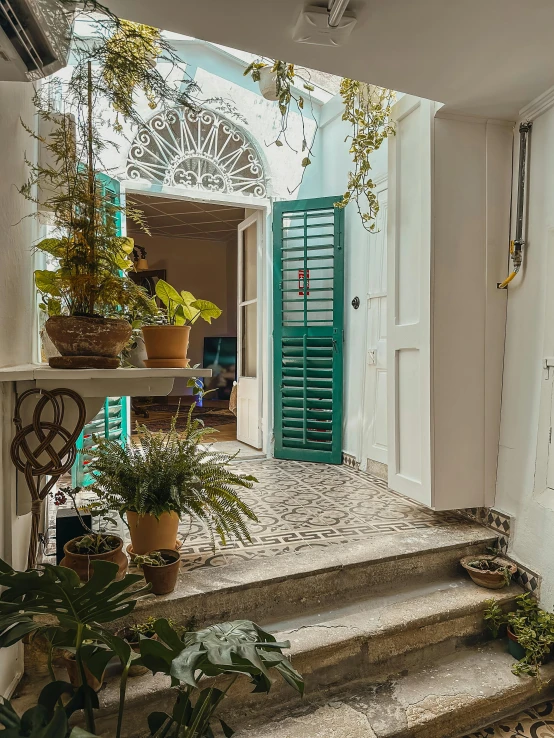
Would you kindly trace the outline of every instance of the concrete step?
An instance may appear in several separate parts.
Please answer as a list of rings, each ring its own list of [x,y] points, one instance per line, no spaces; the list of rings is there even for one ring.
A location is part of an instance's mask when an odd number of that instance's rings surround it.
[[[298,554],[281,555],[274,558],[260,558],[219,568],[204,568],[181,574],[176,590],[169,595],[161,597],[149,596],[140,602],[128,621],[139,622],[151,616],[172,618],[175,622],[193,628],[226,620],[249,619],[261,624],[332,606],[337,602],[344,603],[366,595],[389,591],[454,575],[459,571],[458,562],[463,556],[485,551],[496,539],[493,533],[480,526],[462,522],[454,524],[369,539],[365,541],[333,545]]]
[[[307,697],[310,701],[333,698],[344,691],[345,686],[386,680],[391,673],[409,670],[451,654],[463,645],[481,640],[484,632],[482,613],[487,599],[495,599],[500,605],[509,606],[521,591],[516,585],[500,591],[484,590],[466,579],[448,578],[399,590],[390,594],[371,597],[330,610],[305,614],[296,619],[266,624],[278,640],[291,640],[290,656],[294,666],[305,677]],[[241,685],[237,684],[233,691],[231,724],[241,723],[252,715],[279,716],[285,708],[294,711],[302,702],[283,681],[277,680],[269,696],[252,695],[250,686],[245,679]],[[144,677],[129,681],[126,713],[133,718],[127,720],[125,735],[133,736],[133,725],[143,724],[150,711],[169,708],[175,698],[165,676]],[[118,697],[117,686],[114,682],[101,693],[102,714],[96,725],[102,735],[109,736],[113,733]]]
[[[534,678],[514,676],[510,670],[514,660],[506,651],[506,641],[497,641],[481,646],[465,647],[448,656],[398,675],[391,675],[386,679],[353,686],[331,701],[307,698],[303,707],[285,711],[262,724],[252,716],[243,716],[241,725],[231,722],[234,727],[239,727],[235,738],[457,738],[554,696],[554,688],[550,682],[539,692]],[[543,667],[543,679],[552,681],[554,674],[554,662]],[[237,715],[227,715],[230,721]]]

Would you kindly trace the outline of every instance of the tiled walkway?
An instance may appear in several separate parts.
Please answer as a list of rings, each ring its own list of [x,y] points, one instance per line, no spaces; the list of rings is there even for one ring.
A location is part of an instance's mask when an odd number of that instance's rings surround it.
[[[438,514],[388,490],[386,482],[376,477],[345,467],[270,459],[235,462],[241,472],[254,475],[259,481],[252,490],[241,491],[241,495],[257,515],[260,522],[249,524],[253,543],[244,545],[237,541],[231,541],[225,548],[212,552],[209,537],[201,525],[185,523],[181,526],[182,556],[186,568],[192,569],[201,566],[220,566],[256,557],[308,552],[313,548],[405,531],[461,522],[459,518],[451,514]]]
[[[546,702],[531,709],[526,710],[511,718],[504,720],[463,738],[554,738],[554,703]]]

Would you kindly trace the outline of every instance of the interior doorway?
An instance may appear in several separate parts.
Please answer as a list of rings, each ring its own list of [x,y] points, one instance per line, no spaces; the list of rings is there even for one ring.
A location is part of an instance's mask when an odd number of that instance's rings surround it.
[[[171,394],[164,398],[132,398],[132,428],[135,433],[136,420],[155,431],[166,431],[178,407],[183,413],[177,424],[185,422],[186,411],[195,403],[194,414],[217,431],[207,439],[220,450],[228,452],[240,451],[241,459],[263,454],[261,419],[261,342],[259,338],[258,285],[261,281],[262,211],[248,210],[238,204],[223,204],[182,197],[134,193],[127,193],[128,201],[143,212],[149,235],[127,219],[127,234],[135,240],[135,279],[153,295],[158,279],[164,279],[179,292],[186,290],[196,298],[212,301],[222,310],[221,316],[209,323],[200,319],[192,326],[188,354],[191,366],[198,365],[211,368],[214,376],[203,384],[207,394],[199,401],[194,398],[186,379],[176,380]],[[145,355],[140,344],[132,362],[140,364]]]

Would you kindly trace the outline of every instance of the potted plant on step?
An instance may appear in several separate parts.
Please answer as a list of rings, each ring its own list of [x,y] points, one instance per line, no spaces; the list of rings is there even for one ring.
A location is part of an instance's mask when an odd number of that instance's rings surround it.
[[[133,562],[138,566],[142,568],[146,582],[151,584],[153,594],[158,595],[163,595],[171,593],[175,588],[181,564],[180,555],[176,550],[164,549],[158,551],[154,551],[143,555],[136,555]]]
[[[512,668],[513,674],[535,676],[540,685],[540,667],[550,658],[554,642],[554,615],[541,609],[537,601],[528,591],[516,598],[517,607],[515,611],[504,612],[494,600],[489,600],[484,615],[485,621],[494,638],[498,637],[505,627],[508,638],[508,651],[517,661]]]
[[[512,577],[517,571],[517,566],[512,562],[500,556],[493,554],[482,554],[484,555],[465,556],[460,562],[462,566],[468,573],[473,581],[480,586],[491,589],[499,589],[510,585]]]
[[[216,534],[224,545],[228,536],[233,536],[243,542],[251,541],[246,522],[257,519],[250,507],[237,495],[237,488],[250,489],[257,480],[252,476],[235,473],[228,463],[235,457],[213,451],[202,445],[203,436],[213,433],[213,429],[204,427],[203,422],[192,417],[194,404],[188,414],[185,429],[177,430],[176,425],[178,414],[173,417],[169,433],[153,433],[144,426],[137,426],[141,442],[123,447],[115,440],[95,438],[95,455],[88,468],[96,481],[88,488],[96,494],[102,507],[117,512],[128,524],[132,544],[131,555],[142,555],[163,549],[175,549],[179,522],[182,518],[196,519],[204,523],[210,532],[214,549]]]
[[[115,563],[118,567],[118,580],[124,577],[128,567],[128,560],[123,548],[124,541],[118,536],[105,531],[95,532],[87,526],[82,516],[76,499],[81,488],[62,487],[57,491],[56,498],[58,504],[63,504],[69,496],[81,524],[86,533],[70,540],[64,546],[64,557],[59,565],[75,570],[82,581],[88,581],[92,574],[95,561],[106,561]],[[110,523],[116,522],[105,510],[91,509],[90,513],[102,519],[101,527],[105,527]]]
[[[155,286],[156,295],[162,303],[164,307],[158,311],[156,324],[141,326],[148,359],[144,362],[147,367],[183,368],[188,367],[189,363],[187,356],[191,326],[200,318],[209,323],[220,316],[223,312],[213,303],[206,300],[196,299],[190,292],[184,291],[179,292],[164,280],[160,279]]]

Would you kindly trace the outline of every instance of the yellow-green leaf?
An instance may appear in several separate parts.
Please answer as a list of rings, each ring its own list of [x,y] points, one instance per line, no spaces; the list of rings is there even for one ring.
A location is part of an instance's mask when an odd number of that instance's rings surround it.
[[[198,314],[195,316],[194,321],[200,317],[210,324],[212,319],[217,319],[222,314],[222,310],[217,307],[214,303],[206,300],[199,299],[191,303],[190,307],[198,310]]]
[[[47,253],[57,258],[63,255],[64,250],[62,244],[62,240],[58,238],[45,238],[38,243],[36,247],[39,250]]]
[[[61,295],[57,283],[56,276],[56,272],[48,270],[37,270],[34,272],[35,284],[37,288],[41,293],[45,293],[53,296],[60,297]]]
[[[175,288],[168,284],[165,280],[159,279],[156,284],[155,291],[157,296],[167,308],[171,302],[177,305],[182,304],[182,298]]]

